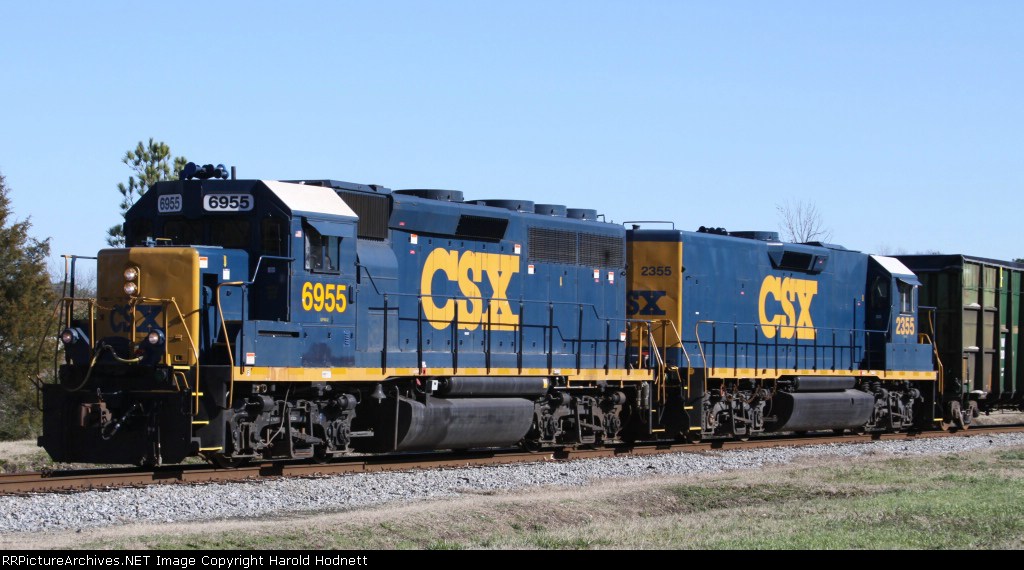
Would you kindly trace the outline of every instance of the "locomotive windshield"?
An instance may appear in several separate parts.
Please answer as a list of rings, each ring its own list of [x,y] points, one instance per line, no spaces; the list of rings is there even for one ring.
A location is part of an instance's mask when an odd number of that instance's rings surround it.
[[[209,229],[210,243],[206,245],[217,245],[225,248],[238,249],[244,249],[250,244],[250,223],[248,218],[217,218],[209,222]]]
[[[182,217],[165,219],[161,232],[159,226],[154,230],[148,221],[139,220],[130,228],[128,246],[141,246],[153,241],[161,245],[205,245],[236,249],[246,249],[252,241],[249,217],[237,217],[219,217],[214,219],[200,220],[189,219]],[[284,243],[282,230],[272,224],[263,224],[269,231],[269,235],[262,236],[264,249],[280,250]]]

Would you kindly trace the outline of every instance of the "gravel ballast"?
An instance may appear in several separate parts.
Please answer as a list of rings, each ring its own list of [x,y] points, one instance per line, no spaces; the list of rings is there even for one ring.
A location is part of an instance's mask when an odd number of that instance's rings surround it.
[[[478,467],[343,475],[318,478],[295,478],[223,484],[189,485],[150,485],[145,487],[64,494],[45,494],[16,497],[0,497],[0,533],[71,530],[134,523],[162,523],[257,517],[329,511],[335,512],[388,503],[452,497],[465,493],[504,492],[539,486],[580,486],[601,479],[708,474],[786,464],[802,458],[835,459],[963,453],[981,449],[1024,446],[1024,433],[861,443],[829,444],[749,450],[686,453]]]

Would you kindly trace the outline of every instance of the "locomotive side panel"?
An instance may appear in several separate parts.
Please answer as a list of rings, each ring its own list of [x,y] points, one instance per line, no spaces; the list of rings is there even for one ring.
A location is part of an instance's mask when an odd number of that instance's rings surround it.
[[[678,337],[660,347],[670,371],[666,389],[660,389],[663,426],[668,433],[698,433],[702,437],[744,436],[765,431],[791,431],[863,429],[882,430],[932,422],[934,391],[930,346],[911,338],[916,325],[916,305],[893,306],[891,296],[866,298],[865,289],[876,276],[886,292],[898,290],[902,283],[917,283],[912,274],[898,263],[833,246],[782,243],[766,232],[749,233],[770,236],[759,240],[745,234],[729,235],[720,230],[693,232],[633,229],[629,232],[631,260],[642,262],[664,256],[654,266],[681,264],[681,277],[644,275],[643,267],[631,266],[628,298],[631,316],[640,317],[642,299],[645,318],[675,325],[673,320],[680,305]],[[906,321],[912,323],[896,331],[893,324]]]

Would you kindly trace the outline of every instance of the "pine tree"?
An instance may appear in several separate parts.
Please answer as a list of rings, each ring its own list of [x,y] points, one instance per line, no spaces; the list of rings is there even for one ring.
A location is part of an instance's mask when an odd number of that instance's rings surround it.
[[[11,205],[5,178],[0,173],[0,439],[19,439],[39,434],[41,417],[37,404],[35,382],[39,381],[38,372],[51,370],[54,352],[55,332],[51,328],[57,296],[53,290],[47,267],[50,246],[48,238],[41,241],[29,236],[30,220],[12,221]],[[43,342],[49,345],[41,350]]]
[[[121,161],[135,173],[128,180],[128,184],[118,183],[118,189],[122,198],[120,205],[122,218],[134,203],[136,199],[144,194],[150,186],[160,181],[171,180],[188,163],[185,157],[172,157],[169,145],[150,138],[147,144],[139,141],[135,149],[127,151]],[[110,246],[119,247],[124,245],[124,233],[123,222],[109,228],[107,232],[107,241]]]

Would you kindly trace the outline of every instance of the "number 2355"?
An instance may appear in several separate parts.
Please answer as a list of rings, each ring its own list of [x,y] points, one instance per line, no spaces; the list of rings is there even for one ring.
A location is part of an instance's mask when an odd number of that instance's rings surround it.
[[[346,295],[347,286],[340,284],[329,284],[305,282],[302,288],[301,299],[303,310],[310,311],[344,312],[347,308],[348,303]]]
[[[641,266],[641,276],[668,276],[672,275],[672,266]]]
[[[896,318],[896,335],[913,335],[915,328],[915,321],[913,316],[901,316]]]

